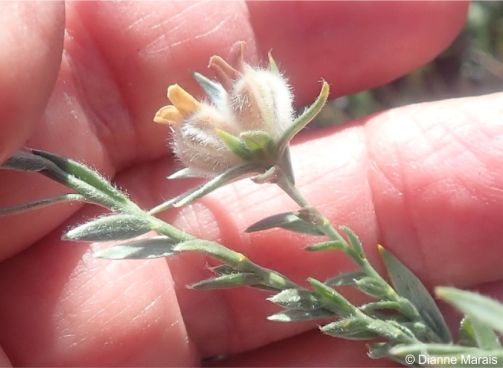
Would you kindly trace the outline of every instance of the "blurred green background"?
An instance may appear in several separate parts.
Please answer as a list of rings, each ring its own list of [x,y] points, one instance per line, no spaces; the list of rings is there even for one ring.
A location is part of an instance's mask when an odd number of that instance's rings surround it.
[[[478,95],[499,91],[503,91],[503,2],[475,2],[471,4],[466,25],[463,31],[448,49],[430,63],[399,79],[378,88],[369,90],[353,95],[346,96],[335,99],[323,111],[316,123],[317,127],[343,123],[347,121],[379,111],[407,104],[456,97]]]

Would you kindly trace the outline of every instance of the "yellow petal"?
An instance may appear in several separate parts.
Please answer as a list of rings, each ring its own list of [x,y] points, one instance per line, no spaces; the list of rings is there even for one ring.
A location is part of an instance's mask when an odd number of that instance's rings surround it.
[[[192,114],[199,109],[200,103],[191,95],[181,87],[177,83],[168,87],[168,93],[167,91],[168,98],[173,104],[179,112],[181,114],[186,117]]]
[[[184,117],[176,107],[172,105],[163,106],[160,110],[158,110],[154,118],[154,122],[161,124],[176,125],[180,123],[184,120]]]

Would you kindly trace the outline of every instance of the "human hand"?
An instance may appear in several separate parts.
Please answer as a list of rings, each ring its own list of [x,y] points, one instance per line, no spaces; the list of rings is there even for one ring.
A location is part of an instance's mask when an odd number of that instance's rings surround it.
[[[307,103],[316,94],[320,77],[327,79],[338,96],[385,82],[429,60],[450,42],[462,25],[466,8],[464,3],[316,4],[248,4],[251,16],[248,20],[246,4],[225,2],[196,4],[176,3],[69,3],[66,10],[65,53],[48,107],[42,112],[58,70],[63,24],[61,4],[19,5],[30,10],[8,19],[13,35],[4,41],[10,49],[3,70],[12,70],[15,76],[0,82],[0,91],[12,101],[0,110],[2,155],[4,159],[29,136],[28,146],[42,148],[83,161],[112,177],[146,208],[182,190],[186,183],[167,182],[164,177],[176,167],[166,148],[166,131],[151,122],[153,114],[163,103],[166,85],[176,82],[195,92],[190,71],[203,70],[210,54],[225,54],[235,40],[247,40],[250,59],[271,48],[293,84],[299,103]],[[202,357],[260,349],[237,358],[231,364],[266,365],[365,365],[363,346],[323,337],[316,331],[289,338],[314,326],[305,324],[282,325],[264,320],[274,307],[265,302],[263,293],[245,289],[209,293],[184,289],[186,284],[205,278],[205,259],[198,255],[185,255],[167,260],[109,262],[90,258],[88,245],[64,244],[59,238],[64,229],[96,214],[96,210],[74,206],[58,206],[23,215],[2,219],[0,281],[0,343],[15,365],[198,365]],[[500,277],[501,193],[501,94],[469,100],[447,101],[402,108],[341,128],[307,133],[292,150],[300,188],[337,224],[347,224],[359,234],[370,252],[378,241],[386,245],[430,285],[447,284],[470,287],[494,281],[485,291],[498,293]],[[242,251],[258,263],[279,270],[301,281],[310,275],[321,278],[351,267],[341,255],[306,254],[302,249],[308,239],[279,231],[245,236],[241,230],[260,218],[294,205],[274,190],[256,186],[248,181],[226,187],[182,211],[166,215],[173,223],[201,237],[212,238]],[[62,192],[63,188],[36,176],[1,172],[2,206]],[[46,10],[42,25],[31,21],[25,29],[22,22],[38,12],[37,5]],[[20,31],[32,28],[42,41],[30,43]],[[22,79],[27,71],[37,70],[37,77]],[[472,253],[480,255],[475,264]]]

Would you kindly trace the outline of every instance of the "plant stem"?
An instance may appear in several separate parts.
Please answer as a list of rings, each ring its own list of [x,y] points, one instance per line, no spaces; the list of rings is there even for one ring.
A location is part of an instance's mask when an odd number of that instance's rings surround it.
[[[296,186],[291,183],[287,178],[283,176],[278,180],[277,185],[289,196],[302,208],[311,210],[317,219],[313,224],[318,227],[321,231],[331,239],[340,242],[348,247],[346,241],[340,234],[331,224],[326,217],[325,217],[315,208],[310,206],[308,202],[298,190]],[[352,258],[354,257],[350,255]]]
[[[391,286],[374,268],[365,256],[361,256],[354,252],[345,239],[333,226],[328,219],[315,208],[309,205],[308,201],[306,200],[294,184],[284,176],[280,176],[276,184],[302,208],[310,210],[310,214],[314,215],[313,225],[317,226],[322,232],[332,240],[339,242],[344,245],[341,250],[358,264],[367,276],[371,277],[383,285],[388,291],[386,296],[388,300],[396,301],[400,303],[405,302],[404,298],[401,298]],[[408,309],[401,309],[411,319],[416,320],[419,318],[419,314],[414,306],[411,303],[410,306],[414,312],[412,315]]]

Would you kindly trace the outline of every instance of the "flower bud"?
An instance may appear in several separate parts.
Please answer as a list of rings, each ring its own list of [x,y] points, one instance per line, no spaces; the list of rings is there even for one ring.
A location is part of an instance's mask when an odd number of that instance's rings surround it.
[[[210,98],[210,102],[200,102],[176,84],[168,87],[168,98],[172,104],[162,107],[157,113],[154,119],[155,122],[169,125],[173,131],[172,146],[176,155],[192,172],[206,176],[215,176],[231,168],[251,162],[257,163],[258,168],[266,165],[260,162],[267,155],[274,156],[274,145],[293,120],[292,95],[286,81],[279,73],[269,70],[253,68],[242,61],[242,48],[241,59],[236,69],[219,56],[213,56],[210,60],[209,67],[215,72],[218,81],[212,81],[199,74],[194,76]],[[247,145],[251,140],[249,133],[260,132],[261,142],[267,142],[267,149],[255,143]],[[267,166],[260,169],[267,169],[274,163],[275,157],[268,157]],[[246,134],[247,140],[241,140],[242,134]],[[230,145],[229,136],[234,146]]]

